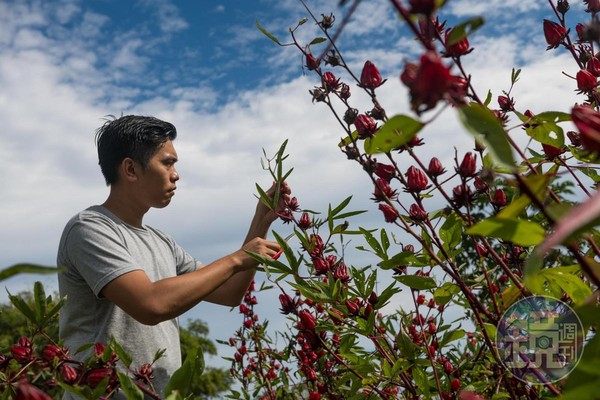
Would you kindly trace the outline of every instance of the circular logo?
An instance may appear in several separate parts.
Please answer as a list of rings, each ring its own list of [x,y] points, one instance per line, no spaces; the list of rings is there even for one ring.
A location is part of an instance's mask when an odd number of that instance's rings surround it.
[[[516,378],[531,384],[542,384],[555,382],[565,377],[574,369],[581,357],[584,343],[584,331],[582,323],[577,315],[569,305],[557,299],[545,296],[532,296],[520,300],[509,307],[503,315],[497,327],[496,344],[504,366],[512,372]]]

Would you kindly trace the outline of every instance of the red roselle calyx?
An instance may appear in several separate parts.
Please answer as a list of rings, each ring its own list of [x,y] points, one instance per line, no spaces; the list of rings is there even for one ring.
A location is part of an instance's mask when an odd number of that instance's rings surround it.
[[[543,25],[544,35],[548,45],[547,50],[558,47],[563,41],[567,34],[567,29],[563,26],[555,22],[545,19],[544,18]]]
[[[464,157],[457,171],[461,177],[466,178],[475,176],[476,172],[476,155],[474,155],[470,152],[467,152]]]
[[[496,206],[497,207],[502,207],[506,205],[507,203],[507,199],[504,190],[500,189],[496,189],[493,196],[492,200],[492,204]]]
[[[68,384],[73,384],[77,381],[78,377],[78,374],[77,370],[70,365],[66,364],[62,364],[61,366],[60,364],[59,370],[60,376],[62,381]]]
[[[410,92],[412,108],[415,112],[420,113],[432,108],[448,93],[452,85],[453,76],[450,73],[450,67],[445,66],[439,56],[433,51],[429,51],[420,57],[420,64],[415,68],[412,64],[407,64],[404,71],[401,76],[402,82],[408,86]]]
[[[427,177],[424,172],[414,166],[408,168],[406,175],[406,191],[411,192],[419,192],[426,189],[428,186],[428,181]]]
[[[335,270],[333,274],[334,278],[344,283],[348,282],[350,279],[350,277],[348,273],[347,267],[344,262],[340,262]]]
[[[586,12],[592,13],[596,13],[600,12],[600,1],[598,0],[584,0],[584,2],[587,6]]]
[[[337,79],[333,73],[329,72],[325,72],[322,76],[322,80],[323,86],[324,89],[330,92],[334,91],[338,89],[340,85],[339,79]]]
[[[392,165],[380,163],[376,163],[374,173],[380,178],[385,180],[389,182],[394,176],[395,178],[396,172],[395,167]]]
[[[16,391],[16,400],[53,400],[50,396],[35,386],[29,383],[27,380],[23,379],[17,384]]]
[[[558,148],[554,146],[543,143],[542,142],[542,147],[545,154],[548,159],[553,159],[559,156],[565,152],[566,150],[563,148]]]
[[[279,295],[279,299],[281,304],[281,308],[280,309],[282,313],[286,315],[292,313],[296,313],[297,306],[297,302],[292,299],[292,297],[287,294],[284,293]]]
[[[428,167],[428,172],[430,176],[435,177],[441,175],[447,171],[443,168],[443,167],[440,161],[437,157],[433,157],[430,161]]]
[[[312,54],[308,53],[306,53],[306,66],[308,70],[312,70],[311,71],[316,69],[319,68],[320,61],[316,59],[315,58]]]
[[[382,78],[378,69],[371,61],[366,61],[364,65],[361,73],[360,82],[360,86],[364,88],[370,89],[374,89],[380,86],[385,82]]]
[[[307,212],[303,212],[299,220],[298,221],[298,227],[303,230],[307,230],[308,229],[312,226],[312,222],[308,213]]]
[[[499,106],[502,111],[507,112],[514,110],[514,100],[512,99],[507,96],[502,95],[497,97],[499,98],[497,99]]]
[[[591,57],[588,61],[586,65],[586,70],[596,77],[600,76],[600,60],[596,57]]]
[[[587,106],[581,106],[577,105],[572,108],[571,117],[573,122],[579,131],[579,139],[583,147],[590,152],[600,153],[600,113]]]
[[[399,216],[398,212],[392,207],[390,205],[386,204],[379,204],[379,209],[383,212],[386,222],[391,223],[395,222]]]
[[[587,70],[581,70],[576,74],[576,78],[577,86],[579,91],[584,92],[590,91],[595,89],[597,85],[597,79],[592,73]]]
[[[436,9],[436,0],[409,0],[410,10],[411,14],[418,14],[431,15]],[[445,0],[439,5],[445,3]]]
[[[455,43],[451,44],[447,43],[452,32],[452,29],[448,29],[445,35],[446,49],[444,55],[448,57],[458,57],[469,53],[470,51],[469,47],[470,45],[467,37],[462,38]]]
[[[397,195],[395,190],[393,190],[388,181],[382,178],[378,178],[376,182],[373,195],[374,195],[373,199],[377,202],[385,201],[387,199],[396,199]]]
[[[355,128],[356,128],[359,139],[365,139],[374,135],[377,130],[377,125],[373,119],[369,116],[365,114],[359,114],[354,121]]]
[[[314,315],[309,311],[305,309],[298,311],[299,322],[300,326],[300,329],[310,330],[314,330],[316,326],[316,319]]]
[[[421,222],[426,220],[427,218],[427,214],[420,206],[416,204],[412,204],[409,209],[409,215],[411,219],[415,222]]]

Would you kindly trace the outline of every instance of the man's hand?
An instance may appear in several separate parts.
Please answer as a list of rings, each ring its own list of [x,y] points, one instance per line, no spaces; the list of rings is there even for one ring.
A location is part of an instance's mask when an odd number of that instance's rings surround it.
[[[278,203],[273,205],[275,209],[269,209],[269,207],[259,200],[257,207],[256,214],[258,216],[264,216],[266,223],[270,224],[277,219],[280,213],[284,211],[291,197],[291,190],[287,182],[282,182],[280,186],[279,193]],[[275,181],[272,186],[266,191],[266,193],[273,203],[277,188],[277,184]]]

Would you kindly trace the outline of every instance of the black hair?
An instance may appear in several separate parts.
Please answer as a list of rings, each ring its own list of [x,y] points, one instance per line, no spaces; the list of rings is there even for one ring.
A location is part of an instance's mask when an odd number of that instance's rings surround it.
[[[177,132],[174,125],[156,118],[148,116],[127,115],[119,117],[109,116],[106,122],[101,127],[97,129],[95,138],[98,151],[99,164],[107,185],[111,185],[117,182],[119,165],[125,158],[129,158],[138,163],[145,169],[150,159],[156,152],[162,143],[176,138]]]

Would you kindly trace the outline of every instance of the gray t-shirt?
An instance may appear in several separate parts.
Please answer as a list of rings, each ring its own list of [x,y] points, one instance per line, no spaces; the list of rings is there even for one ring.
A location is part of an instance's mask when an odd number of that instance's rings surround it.
[[[60,297],[67,296],[67,300],[60,314],[59,326],[60,336],[64,343],[73,353],[84,344],[97,342],[107,344],[112,336],[133,356],[132,368],[137,369],[141,364],[151,363],[157,351],[166,349],[165,354],[154,364],[155,388],[160,395],[173,372],[181,366],[181,357],[178,320],[174,319],[150,326],[140,323],[101,295],[102,288],[115,278],[134,270],[144,270],[152,282],[158,280],[190,272],[198,268],[199,263],[184,250],[169,236],[148,226],[138,228],[128,225],[102,206],[93,206],[76,215],[67,223],[60,241],[56,264],[65,270],[58,275]],[[74,355],[82,360],[90,353]]]

